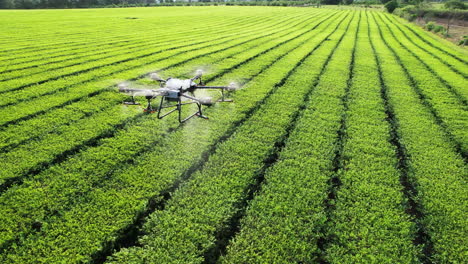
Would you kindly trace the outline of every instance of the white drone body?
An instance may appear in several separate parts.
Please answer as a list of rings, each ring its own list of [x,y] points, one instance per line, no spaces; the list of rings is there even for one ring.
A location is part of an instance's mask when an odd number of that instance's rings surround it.
[[[130,95],[132,100],[124,103],[128,105],[138,105],[133,98],[136,96],[144,96],[148,101],[147,107],[143,110],[146,112],[158,112],[158,118],[160,119],[175,111],[179,111],[179,122],[183,122],[194,116],[198,116],[207,119],[209,119],[202,114],[202,105],[209,105],[213,104],[212,98],[198,98],[194,96],[194,91],[197,89],[217,89],[221,91],[222,97],[218,102],[232,102],[232,100],[224,99],[224,91],[232,91],[237,89],[237,87],[233,82],[228,86],[204,86],[202,82],[202,71],[198,70],[195,76],[190,79],[183,79],[169,78],[165,80],[161,78],[155,73],[150,74],[150,78],[160,83],[161,88],[155,89],[143,89],[129,88],[129,84],[123,83],[118,85],[120,92]],[[197,112],[184,119],[181,119],[181,107],[188,104],[197,104],[198,108]],[[151,105],[151,100],[159,96],[162,98],[158,108],[154,109]],[[163,106],[163,101],[177,101],[177,104],[168,106]],[[164,114],[161,114],[161,110],[165,108],[172,108],[176,108]],[[182,99],[191,101],[182,103]],[[198,84],[194,81],[199,80]]]

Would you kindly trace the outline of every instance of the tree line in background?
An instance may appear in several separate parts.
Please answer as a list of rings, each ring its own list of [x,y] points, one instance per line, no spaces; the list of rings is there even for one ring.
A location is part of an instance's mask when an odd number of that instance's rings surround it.
[[[355,4],[368,6],[373,5],[383,4],[387,10],[391,13],[397,8],[409,6],[423,6],[428,2],[421,0],[0,0],[0,9],[29,9],[52,8],[79,8],[102,7],[123,7],[146,6],[174,6],[197,5],[216,5],[220,4],[225,5],[267,6],[310,6],[331,5],[340,5],[338,4],[348,5]],[[459,10],[466,9],[466,4],[459,0],[450,0],[445,2],[446,9],[457,9]],[[418,10],[424,9],[420,7]],[[412,9],[408,7],[407,9]]]
[[[76,8],[99,7],[118,7],[141,6],[154,6],[183,5],[219,5],[217,4],[230,5],[277,6],[293,6],[316,5],[324,4],[328,5],[347,4],[352,4],[354,0],[258,0],[260,1],[252,0],[250,1],[240,0],[172,0],[0,0],[0,9],[26,9],[49,8]],[[380,0],[367,0],[358,2],[362,3],[381,4]]]

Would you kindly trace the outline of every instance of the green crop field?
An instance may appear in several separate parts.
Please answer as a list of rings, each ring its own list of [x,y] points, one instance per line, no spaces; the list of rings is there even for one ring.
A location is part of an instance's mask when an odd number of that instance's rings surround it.
[[[465,263],[468,258],[468,52],[388,13],[361,9],[215,6],[209,7],[168,7],[150,8],[0,11],[0,263],[379,263]],[[180,125],[175,114],[159,120],[156,115],[143,112],[145,97],[138,97],[143,106],[122,105],[128,96],[118,92],[118,84],[126,82],[139,87],[159,87],[147,74],[157,71],[163,77],[190,78],[199,67],[205,70],[204,81],[209,85],[223,85],[234,81],[242,87],[226,94],[234,103],[219,103],[202,107],[209,120],[193,118]],[[196,92],[204,96],[221,96],[217,91]],[[194,111],[188,106],[183,113]]]

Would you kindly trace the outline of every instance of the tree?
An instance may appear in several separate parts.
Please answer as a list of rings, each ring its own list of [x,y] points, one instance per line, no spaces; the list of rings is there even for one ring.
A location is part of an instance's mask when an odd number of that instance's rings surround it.
[[[8,9],[16,7],[14,5],[14,4],[13,0],[0,0],[0,9]]]
[[[322,3],[322,4],[331,5],[337,5],[342,1],[340,0],[323,0]]]
[[[394,13],[393,12],[398,6],[398,2],[396,0],[392,0],[388,2],[385,5],[386,10],[390,13]]]
[[[444,4],[446,8],[451,10],[453,11],[456,9],[466,9],[466,5],[462,2],[456,0],[452,0],[450,1],[449,1]],[[446,33],[444,34],[447,36],[449,35],[449,31],[452,20],[455,14],[455,12],[449,12],[449,15],[447,21]]]
[[[444,3],[445,8],[450,9],[460,9],[465,10],[467,8],[466,4],[458,0],[451,0]]]

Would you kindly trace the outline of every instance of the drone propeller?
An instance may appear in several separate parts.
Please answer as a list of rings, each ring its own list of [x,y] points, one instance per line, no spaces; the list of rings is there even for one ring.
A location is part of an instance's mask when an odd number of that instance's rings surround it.
[[[158,73],[154,72],[150,74],[149,77],[153,80],[161,82],[166,82],[166,80],[162,79],[159,75]]]
[[[196,71],[195,75],[192,79],[191,77],[192,81],[197,79],[201,78],[203,74],[203,70],[199,69],[197,70]]]
[[[182,98],[183,97],[190,99],[194,101],[196,101],[203,105],[212,105],[213,103],[213,101],[211,97],[197,98],[193,96],[190,96],[186,94],[182,94]]]
[[[205,98],[201,98],[197,100],[203,105],[212,105],[213,103],[213,101],[211,97],[203,97]]]
[[[240,89],[240,88],[239,84],[235,83],[236,82],[232,82],[224,89],[227,91],[234,91]]]
[[[119,85],[118,83],[119,92],[127,94],[133,97],[136,96],[152,97],[153,98],[157,96],[161,95],[161,91],[149,89],[142,89],[130,88],[129,84],[127,83],[120,83]]]

